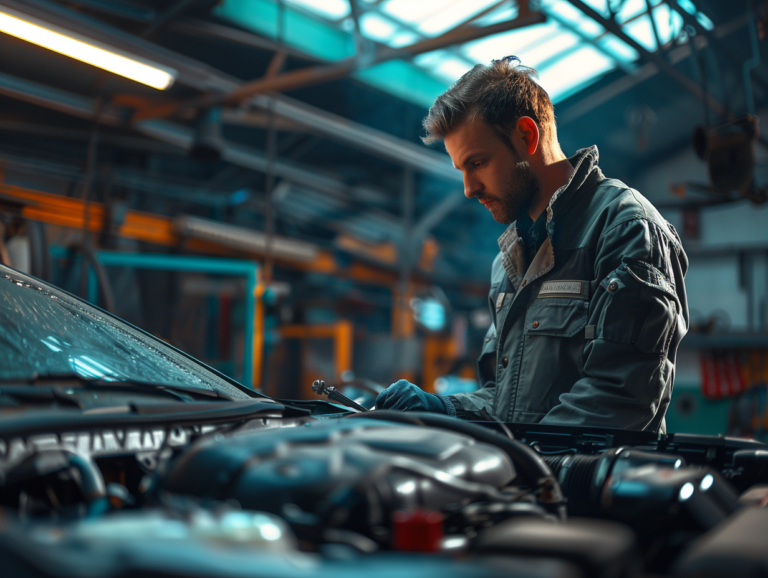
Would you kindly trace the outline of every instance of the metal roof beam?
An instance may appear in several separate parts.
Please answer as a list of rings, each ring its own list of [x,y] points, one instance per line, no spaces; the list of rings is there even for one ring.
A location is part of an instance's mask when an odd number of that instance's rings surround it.
[[[202,101],[206,105],[225,103],[235,104],[257,94],[273,91],[278,92],[343,78],[360,69],[361,63],[354,57],[335,64],[304,68],[284,74],[272,79],[259,79],[242,85],[224,97],[215,97],[212,102]],[[405,57],[410,57],[489,36],[498,33],[520,28],[545,21],[545,17],[539,13],[521,11],[517,18],[483,27],[463,27],[459,30],[453,30],[446,34],[433,38],[426,39],[406,47],[381,49],[367,63],[368,67],[387,61]]]
[[[659,67],[653,63],[647,63],[626,76],[618,79],[565,109],[558,117],[558,126],[565,126],[575,121],[591,111],[610,101],[659,73]],[[747,22],[747,15],[741,15],[726,23],[717,26],[712,32],[714,39],[721,40],[743,27]],[[693,47],[688,43],[669,50],[667,53],[671,64],[675,64],[689,58],[693,53]],[[701,36],[691,40],[699,43],[698,50],[705,48],[709,42],[706,36]],[[768,144],[761,134],[760,141],[764,146]],[[754,78],[759,81],[759,75]]]
[[[157,16],[155,11],[150,9],[136,7],[135,5],[122,2],[115,0],[62,0],[63,4],[80,6],[104,13],[130,20],[149,23],[154,20]]]
[[[654,64],[662,71],[688,91],[692,93],[700,99],[717,114],[722,115],[727,112],[725,105],[713,97],[694,81],[677,69],[659,54],[650,52],[636,40],[627,34],[615,20],[606,18],[601,14],[581,0],[566,0],[588,16],[600,24],[607,30],[636,50],[643,60]]]
[[[461,174],[455,170],[447,156],[434,152],[423,146],[403,140],[380,131],[355,123],[336,115],[315,108],[285,96],[273,96],[260,95],[251,99],[249,104],[265,110],[272,110],[275,114],[290,119],[295,123],[308,127],[332,139],[349,145],[359,150],[364,150],[374,155],[450,181],[462,182]]]
[[[578,36],[582,41],[590,45],[602,53],[613,61],[617,67],[621,69],[628,74],[632,74],[634,71],[633,67],[624,62],[613,53],[598,42],[597,39],[591,37],[584,33],[580,28],[554,12],[547,12],[547,16],[551,18],[561,26]]]
[[[274,113],[314,130],[330,138],[366,151],[371,154],[455,182],[459,175],[452,168],[446,156],[415,144],[291,99],[279,97],[275,101]],[[203,86],[220,94],[229,93],[237,87],[237,80],[197,61],[176,55],[158,47],[158,54],[153,56],[157,61],[180,70],[179,82],[199,88]],[[52,101],[59,107],[73,106],[75,110],[61,110],[79,116],[87,115],[93,100],[33,83],[26,83],[25,88],[25,99],[29,99],[38,89],[57,96]],[[106,25],[95,26],[93,19],[79,21],[78,31],[100,37],[111,32],[112,28]],[[151,45],[142,39],[121,33],[123,45],[132,37],[144,50]],[[24,81],[15,77],[4,77],[2,83],[5,90],[11,90],[15,83]],[[129,119],[130,111],[121,108],[119,115],[114,121],[121,123]],[[269,97],[261,96],[251,102],[259,108],[267,108],[264,103],[269,101]],[[35,0],[37,7],[49,4]],[[225,30],[215,29],[216,33],[224,34]],[[2,3],[12,2],[16,0],[2,0]],[[251,39],[255,36],[243,32]],[[188,21],[179,25],[189,26]],[[226,29],[236,33],[236,29]],[[140,115],[136,118],[147,118]]]
[[[325,136],[376,156],[452,182],[461,182],[461,175],[452,168],[447,156],[421,146],[284,97],[275,99],[275,113],[312,129]],[[236,79],[192,59],[181,56],[110,26],[42,0],[29,0],[39,16],[49,12],[55,22],[72,23],[74,30],[95,38],[109,37],[118,40],[127,50],[136,47],[138,53],[150,54],[159,62],[167,64],[180,71],[178,82],[222,94],[229,93],[237,87]],[[84,118],[92,118],[96,100],[5,75],[0,77],[1,92]],[[540,21],[545,17],[537,13],[529,14],[521,12],[517,19],[483,28],[468,27],[445,36],[427,40],[401,50],[389,49],[392,57],[410,51],[434,49],[447,42],[461,42]],[[347,190],[356,198],[380,201],[386,194],[367,187],[350,187],[333,179],[328,183],[313,171],[278,162],[279,176],[314,188],[323,187],[327,190]],[[156,136],[157,125],[145,120],[134,123],[136,129],[165,142],[171,142],[183,148],[189,143],[179,132],[188,129],[167,122]],[[109,124],[124,125],[131,113],[128,109],[105,105],[102,111],[100,121]],[[235,147],[234,162],[258,171],[263,170],[265,160],[258,153],[242,155],[238,145],[230,145]],[[262,109],[269,97],[259,96],[251,102]],[[2,0],[2,3],[18,4],[18,0]],[[176,21],[175,26],[188,24]],[[328,67],[313,67],[322,70]]]
[[[307,67],[285,73],[269,78],[262,78],[227,89],[218,82],[218,86],[210,86],[215,92],[183,102],[159,106],[142,111],[138,118],[144,119],[172,116],[185,109],[192,108],[204,108],[224,104],[238,104],[255,95],[267,92],[280,92],[306,86],[318,84],[344,78],[356,71],[398,58],[406,58],[482,38],[495,34],[543,22],[547,19],[539,12],[525,11],[521,9],[517,18],[483,27],[466,26],[437,37],[425,39],[409,46],[398,48],[382,47],[369,58],[359,59],[357,55],[334,63]]]
[[[727,43],[721,41],[723,37],[718,33],[718,27],[714,30],[708,30],[691,14],[680,6],[677,0],[663,0],[667,5],[680,15],[684,22],[694,28],[697,33],[707,38],[715,46],[732,60],[738,62],[744,60],[744,56],[738,54],[727,45]],[[764,90],[768,90],[768,82],[759,69],[754,69],[752,73],[753,78],[762,86]]]
[[[320,62],[325,62],[317,57],[286,46],[275,41],[241,29],[197,19],[183,18],[171,23],[170,28],[175,31],[184,34],[194,36],[204,35],[245,46],[276,52],[284,52],[289,55],[311,61]]]
[[[158,15],[140,35],[143,38],[148,38],[155,34],[159,30],[168,23],[180,15],[198,0],[178,0],[164,11]]]

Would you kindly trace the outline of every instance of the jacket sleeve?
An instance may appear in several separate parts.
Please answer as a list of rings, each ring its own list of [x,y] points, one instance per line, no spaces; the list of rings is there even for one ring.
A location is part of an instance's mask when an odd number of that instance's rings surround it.
[[[462,419],[481,421],[488,420],[493,411],[495,405],[496,385],[493,375],[496,364],[496,326],[492,324],[487,333],[483,348],[478,363],[478,373],[483,385],[479,390],[469,393],[461,393],[448,396],[444,398],[449,406],[448,410],[450,414]]]
[[[583,375],[568,392],[559,396],[559,403],[546,414],[541,423],[560,425],[585,425],[614,428],[658,431],[664,429],[664,416],[671,396],[677,346],[688,329],[688,313],[683,278],[688,264],[675,230],[667,223],[660,225],[642,218],[635,218],[616,225],[603,232],[597,247],[595,272],[598,285],[589,305],[588,326],[593,326],[594,337],[585,344]]]

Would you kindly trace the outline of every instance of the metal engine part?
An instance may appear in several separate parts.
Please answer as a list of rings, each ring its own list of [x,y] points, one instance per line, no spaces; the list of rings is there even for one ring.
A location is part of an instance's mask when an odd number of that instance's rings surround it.
[[[319,423],[302,427],[216,437],[197,443],[170,466],[156,488],[162,492],[218,501],[237,501],[243,509],[266,511],[281,515],[290,522],[301,539],[302,529],[340,527],[356,531],[380,541],[385,538],[392,511],[422,508],[433,511],[444,511],[448,506],[475,501],[511,502],[515,494],[499,491],[515,479],[516,473],[510,457],[498,447],[478,442],[468,436],[434,428],[418,427],[364,419]]]

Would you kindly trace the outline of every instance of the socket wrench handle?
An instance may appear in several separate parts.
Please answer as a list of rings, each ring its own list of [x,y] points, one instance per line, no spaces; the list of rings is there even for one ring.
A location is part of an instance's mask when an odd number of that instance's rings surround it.
[[[319,395],[325,395],[331,400],[361,412],[367,412],[369,410],[337,391],[335,387],[331,386],[327,386],[323,380],[315,380],[312,385],[312,390]]]

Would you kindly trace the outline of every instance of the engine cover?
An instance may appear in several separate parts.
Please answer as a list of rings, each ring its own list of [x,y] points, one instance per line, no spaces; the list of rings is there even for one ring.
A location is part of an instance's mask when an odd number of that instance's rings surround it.
[[[440,511],[450,505],[489,499],[515,478],[515,470],[508,455],[495,446],[479,443],[467,436],[438,429],[397,424],[377,420],[356,419],[312,423],[304,426],[219,436],[196,443],[169,467],[157,488],[166,492],[220,501],[235,500],[245,509],[271,512],[292,520],[314,516],[313,525],[346,527],[366,533],[373,526],[388,526],[392,511],[419,507]]]

